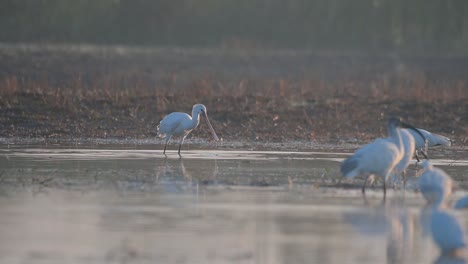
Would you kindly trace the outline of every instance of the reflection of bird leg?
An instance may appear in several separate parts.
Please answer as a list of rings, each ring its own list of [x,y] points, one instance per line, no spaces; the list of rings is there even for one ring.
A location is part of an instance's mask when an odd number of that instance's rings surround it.
[[[403,191],[407,190],[406,189],[407,178],[406,175],[406,171],[405,169],[402,173],[403,185]]]
[[[385,194],[384,196],[380,203],[380,206],[385,206],[386,202],[386,199]]]
[[[183,177],[189,179],[190,184],[192,181],[192,176],[189,174],[187,172],[182,159],[180,157],[179,162],[180,167]]]
[[[391,173],[390,178],[390,182],[391,186],[395,192],[397,189],[397,185],[399,185],[399,181],[402,180],[397,176],[399,176],[398,173],[395,172],[395,171]]]
[[[386,200],[385,197],[379,202],[381,203],[371,204],[371,203],[368,199],[366,195],[363,195],[363,205],[367,207],[371,207],[376,208],[384,206],[386,204]]]
[[[168,160],[166,157],[164,160],[164,177],[165,177],[169,176],[167,175],[170,174],[170,167],[168,161]]]
[[[219,168],[217,164],[217,159],[214,159],[215,167],[215,168],[213,172],[213,178],[216,179],[217,179],[217,175],[219,171]]]
[[[167,146],[168,143],[171,138],[171,136],[166,136],[165,140],[165,144],[163,153],[165,156],[165,153]]]
[[[386,197],[386,181],[384,177],[383,182],[383,193],[384,191],[383,201],[385,201]]]
[[[155,166],[155,183],[159,181],[159,166]]]
[[[160,176],[162,173],[162,177],[166,177],[168,169],[168,164],[167,155],[164,159],[164,164],[162,164],[159,166],[157,166],[156,181],[159,181]]]
[[[364,206],[367,206],[365,207],[369,206],[369,202],[365,194],[363,192],[363,200]]]

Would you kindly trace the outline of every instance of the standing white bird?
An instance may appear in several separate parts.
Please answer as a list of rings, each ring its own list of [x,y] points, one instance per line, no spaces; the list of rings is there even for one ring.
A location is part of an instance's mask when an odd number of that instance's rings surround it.
[[[414,130],[406,129],[414,138],[415,142],[415,156],[418,162],[420,161],[418,154],[419,150],[425,158],[428,159],[426,153],[425,154],[426,144],[426,139],[427,141],[427,147],[430,147],[442,145],[447,146],[451,146],[452,142],[452,140],[444,136],[437,134],[432,133],[423,129],[417,128],[417,130],[421,133],[416,133]],[[424,135],[424,139],[421,135],[420,134]]]
[[[432,237],[434,241],[439,247],[441,250],[442,255],[454,257],[458,257],[466,246],[464,235],[464,231],[461,225],[454,215],[448,211],[442,206],[440,205],[433,208],[430,217],[430,224]]]
[[[452,190],[453,180],[444,171],[438,168],[434,168],[430,161],[425,161],[423,164],[423,173],[420,178],[419,183],[421,192],[431,208],[430,216],[429,220],[432,237],[434,241],[439,247],[443,256],[458,257],[461,250],[466,247],[463,228],[456,218],[447,209],[447,202]]]
[[[365,186],[370,175],[377,175],[381,177],[383,182],[384,199],[386,196],[386,182],[390,174],[403,157],[404,153],[402,139],[398,127],[402,127],[417,130],[412,126],[403,122],[398,118],[393,117],[389,119],[387,127],[389,137],[384,139],[380,138],[364,146],[358,150],[350,157],[343,161],[340,169],[343,176],[351,178],[361,175],[366,178],[362,187],[362,193],[365,194]]]
[[[200,121],[200,115],[204,116],[207,122],[211,132],[215,140],[218,141],[219,139],[210,122],[208,118],[207,113],[206,107],[202,104],[195,104],[192,109],[192,116],[185,113],[178,112],[174,112],[164,117],[158,126],[158,136],[165,139],[165,144],[163,154],[165,154],[166,148],[168,143],[172,136],[180,136],[181,138],[179,145],[178,154],[180,155],[181,146],[184,141],[186,137],[193,129],[197,127]]]
[[[429,204],[446,204],[447,200],[451,194],[452,190],[453,182],[452,178],[442,170],[438,168],[435,168],[429,160],[422,163],[423,172],[419,179],[419,189],[423,196]]]

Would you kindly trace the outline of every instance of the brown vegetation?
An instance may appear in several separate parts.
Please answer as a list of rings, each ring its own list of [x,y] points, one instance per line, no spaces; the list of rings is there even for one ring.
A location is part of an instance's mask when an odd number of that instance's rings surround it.
[[[0,136],[5,137],[77,138],[91,137],[146,138],[154,136],[157,124],[166,114],[175,111],[189,112],[194,103],[205,103],[214,127],[224,140],[249,140],[270,141],[313,140],[330,143],[345,142],[363,142],[385,134],[385,121],[389,115],[399,115],[414,125],[454,138],[457,145],[466,145],[468,140],[468,95],[467,78],[468,60],[453,58],[410,58],[400,59],[393,56],[333,55],[318,55],[305,52],[281,51],[242,52],[238,51],[170,49],[131,49],[83,47],[3,47],[0,52]],[[199,129],[194,134],[209,137],[207,130]]]

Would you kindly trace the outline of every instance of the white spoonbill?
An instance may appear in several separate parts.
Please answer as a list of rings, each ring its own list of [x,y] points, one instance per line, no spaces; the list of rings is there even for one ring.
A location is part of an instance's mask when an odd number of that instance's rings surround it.
[[[439,205],[435,205],[431,212],[430,219],[430,225],[432,237],[434,241],[438,246],[441,250],[441,255],[455,257],[459,257],[466,246],[464,231],[461,225],[454,215],[449,212],[442,204],[437,204]]]
[[[215,140],[218,141],[219,139],[210,122],[208,118],[207,113],[206,107],[202,104],[195,104],[192,109],[192,116],[185,113],[178,112],[174,112],[164,117],[158,126],[158,136],[165,139],[165,145],[164,149],[163,154],[165,154],[166,148],[168,143],[172,136],[180,136],[181,138],[179,145],[178,154],[180,155],[181,146],[184,141],[186,137],[193,129],[197,127],[200,121],[200,115],[204,116],[207,122],[211,132]]]
[[[445,256],[458,258],[466,246],[464,231],[461,225],[454,215],[447,210],[448,199],[451,194],[453,182],[450,176],[442,170],[438,168],[434,168],[430,161],[427,160],[422,164],[423,168],[423,173],[420,177],[419,182],[420,190],[426,200],[427,200],[430,212],[429,217],[429,225],[432,238],[441,251],[441,256]]]
[[[442,145],[447,146],[451,146],[452,142],[452,140],[444,136],[437,134],[432,133],[423,129],[417,128],[417,130],[421,133],[416,133],[415,131],[408,129],[404,129],[407,130],[414,137],[415,143],[415,156],[418,162],[420,161],[419,157],[418,156],[418,151],[420,151],[425,158],[428,159],[426,153],[424,152],[426,148],[426,144],[425,142],[427,139],[427,147],[430,147]],[[420,134],[425,135],[423,139]]]
[[[384,199],[386,196],[386,182],[389,176],[404,155],[403,144],[398,127],[414,129],[416,132],[417,130],[412,126],[403,122],[398,118],[393,117],[389,119],[387,127],[389,138],[379,138],[357,150],[353,155],[342,162],[340,170],[344,177],[354,178],[359,175],[365,176],[365,180],[362,189],[362,193],[365,194],[365,186],[370,175],[376,175],[382,177],[383,183]]]
[[[435,168],[429,160],[427,160],[422,164],[423,172],[419,179],[419,189],[423,196],[429,204],[445,204],[451,194],[452,190],[453,182],[451,177],[442,170],[438,168]]]

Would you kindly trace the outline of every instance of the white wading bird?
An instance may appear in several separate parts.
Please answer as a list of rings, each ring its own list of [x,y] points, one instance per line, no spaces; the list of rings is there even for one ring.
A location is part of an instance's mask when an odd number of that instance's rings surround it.
[[[416,132],[417,130],[412,126],[403,122],[398,118],[393,117],[389,119],[387,127],[389,138],[379,138],[357,150],[353,155],[342,162],[341,167],[341,172],[345,177],[352,178],[361,175],[366,178],[362,187],[362,193],[365,194],[365,187],[370,175],[376,175],[382,177],[383,183],[384,199],[386,196],[386,182],[391,173],[403,157],[404,153],[402,139],[398,127],[414,129]]]
[[[218,141],[219,139],[210,122],[208,118],[207,113],[206,107],[202,104],[195,104],[192,109],[192,116],[185,113],[178,112],[174,112],[164,117],[158,126],[158,136],[165,139],[165,144],[163,154],[165,154],[166,148],[168,143],[172,136],[180,136],[181,138],[179,145],[178,154],[180,155],[181,146],[184,141],[186,137],[193,129],[197,127],[200,121],[200,115],[204,116],[207,122],[211,132],[215,140]]]
[[[438,168],[434,168],[430,161],[426,160],[422,165],[423,172],[419,179],[419,189],[423,196],[429,204],[435,204],[439,203],[441,204],[445,204],[452,192],[453,181],[451,177],[442,170]]]
[[[464,231],[461,225],[455,216],[445,209],[444,210],[444,206],[435,206],[432,210],[430,217],[430,224],[432,237],[434,241],[439,247],[441,250],[442,255],[454,257],[460,257],[462,251],[466,246]]]
[[[420,161],[419,157],[418,156],[418,151],[420,151],[425,158],[428,159],[426,154],[425,152],[426,146],[425,142],[427,139],[427,147],[430,147],[442,145],[447,146],[451,146],[452,142],[452,140],[448,138],[441,135],[432,133],[427,131],[423,129],[417,128],[417,130],[421,133],[416,133],[414,130],[406,129],[414,138],[415,142],[415,156],[418,162]],[[423,139],[420,134],[425,135]]]
[[[465,248],[466,244],[464,236],[464,231],[461,225],[455,217],[447,209],[447,202],[452,190],[452,186],[453,182],[450,176],[440,169],[434,168],[430,161],[425,161],[423,164],[423,169],[424,171],[419,181],[420,189],[421,192],[431,208],[430,216],[429,220],[430,224],[430,228],[433,240],[438,245],[441,250],[442,256],[459,257],[461,250]]]

